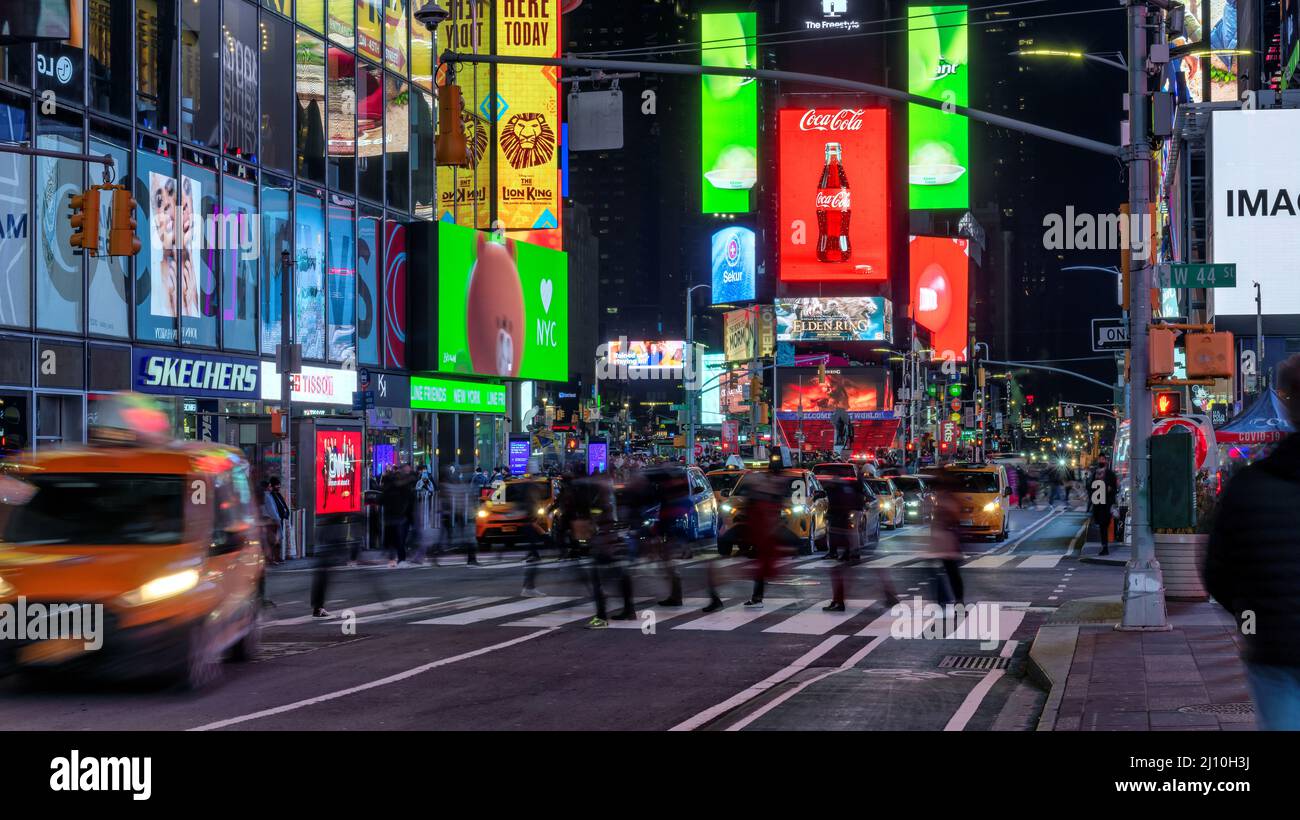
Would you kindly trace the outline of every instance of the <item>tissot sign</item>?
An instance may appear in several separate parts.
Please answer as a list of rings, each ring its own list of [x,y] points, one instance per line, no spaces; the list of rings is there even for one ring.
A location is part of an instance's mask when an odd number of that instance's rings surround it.
[[[1217,111],[1212,114],[1211,142],[1213,222],[1211,232],[1213,263],[1236,263],[1238,286],[1216,289],[1213,294],[1215,315],[1253,315],[1256,311],[1253,282],[1259,282],[1263,293],[1262,306],[1264,314],[1300,314],[1300,288],[1296,287],[1297,266],[1294,241],[1300,233],[1300,163],[1294,153],[1261,150],[1267,146],[1293,145],[1300,128],[1300,109]]]
[[[313,366],[303,366],[302,371],[291,375],[291,400],[296,403],[322,404],[352,406],[352,395],[357,389],[357,371]],[[261,398],[267,401],[278,401],[280,397],[280,375],[275,372],[275,365],[271,362],[262,362],[262,383]]]

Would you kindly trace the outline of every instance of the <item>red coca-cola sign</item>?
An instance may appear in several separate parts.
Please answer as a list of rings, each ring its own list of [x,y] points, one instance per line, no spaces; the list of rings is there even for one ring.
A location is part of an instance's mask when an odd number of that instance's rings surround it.
[[[863,128],[865,109],[841,109],[837,111],[833,111],[826,109],[807,109],[799,120],[799,127],[801,131],[846,132],[857,132]]]
[[[815,202],[815,207],[820,208],[839,210],[849,210],[851,206],[851,191],[844,189],[829,189],[818,191]]]

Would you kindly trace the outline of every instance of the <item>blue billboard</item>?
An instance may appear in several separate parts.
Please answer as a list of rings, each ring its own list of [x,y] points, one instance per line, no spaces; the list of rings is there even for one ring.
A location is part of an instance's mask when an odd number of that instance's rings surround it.
[[[712,238],[712,304],[733,304],[755,300],[756,259],[754,231],[748,228],[732,226],[716,231]]]

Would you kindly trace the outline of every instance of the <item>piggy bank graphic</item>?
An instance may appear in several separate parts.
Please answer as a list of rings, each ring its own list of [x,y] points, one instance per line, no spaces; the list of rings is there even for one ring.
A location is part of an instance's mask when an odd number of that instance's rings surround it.
[[[473,371],[481,374],[501,376],[517,376],[521,367],[525,329],[524,300],[515,258],[515,245],[512,239],[503,245],[488,241],[486,234],[480,233],[477,240],[477,258],[469,280],[466,323],[469,352]]]

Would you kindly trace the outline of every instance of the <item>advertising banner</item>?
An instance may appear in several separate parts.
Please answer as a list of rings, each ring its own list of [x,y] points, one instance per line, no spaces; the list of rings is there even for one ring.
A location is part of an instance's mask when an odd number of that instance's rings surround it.
[[[720,438],[721,448],[724,453],[735,453],[739,451],[739,421],[724,421],[721,425],[721,433]]]
[[[808,297],[789,300],[777,300],[775,305],[777,341],[893,341],[892,302],[882,297]]]
[[[702,130],[702,213],[747,213],[751,210],[750,191],[757,183],[757,112],[758,86],[754,78],[707,75],[701,78],[702,92],[701,122]],[[757,68],[756,13],[707,13],[701,15],[701,41],[710,45],[701,51],[701,65],[714,67]]]
[[[931,344],[935,359],[946,359],[950,356],[957,361],[965,361],[968,355],[969,253],[969,240],[961,238],[912,236],[909,249],[911,306],[916,323],[931,332]]]
[[[915,209],[963,209],[969,207],[969,130],[967,118],[957,113],[925,106],[909,105],[909,152],[910,208]],[[967,106],[969,81],[967,8],[964,4],[938,6],[914,6],[909,8],[909,92],[957,106]]]
[[[801,413],[805,416],[814,413],[830,414],[837,410],[844,410],[852,413],[892,409],[892,398],[888,392],[889,376],[885,368],[831,368],[826,370],[826,378],[819,381],[817,371],[812,368],[780,368],[778,372],[778,411],[785,413]]]
[[[487,234],[442,221],[438,227],[438,335],[439,369],[444,372],[555,381],[568,380],[568,301],[567,254],[509,238],[503,245],[490,240]]]
[[[508,442],[508,465],[510,472],[513,476],[521,476],[528,473],[528,465],[531,452],[530,436],[526,433],[511,433]]]
[[[554,66],[498,66],[496,108],[497,218],[505,229],[560,231],[559,122],[559,69]],[[501,55],[547,57],[560,57],[560,2],[504,2],[496,3],[496,50]],[[548,246],[559,247],[559,242],[545,242]],[[530,236],[527,240],[536,244],[539,240]]]
[[[608,343],[607,347],[608,363],[613,366],[618,366],[653,369],[682,369],[685,364],[685,342],[681,340],[643,341],[630,341],[622,338]]]
[[[353,513],[360,512],[362,503],[361,469],[362,435],[360,431],[332,431],[316,430],[315,470],[320,479],[316,485],[315,514]]]
[[[488,413],[504,413],[506,406],[506,388],[500,385],[434,377],[415,376],[411,378],[410,397],[411,409]]]
[[[887,164],[888,112],[883,108],[785,108],[778,113],[779,173],[778,221],[781,281],[828,281],[887,282],[889,269],[888,224],[889,205]]]
[[[485,229],[490,227],[490,211],[489,190],[491,186],[490,162],[481,162],[487,156],[491,138],[491,67],[483,64],[459,64],[456,73],[456,85],[460,87],[464,106],[460,124],[467,140],[469,167],[437,166],[438,218],[464,226]],[[491,25],[492,3],[485,0],[451,0],[444,4],[452,15],[438,29],[437,47],[461,52],[491,53]],[[444,86],[449,78],[444,65],[437,73],[437,86]],[[417,23],[412,32],[423,27]]]
[[[727,362],[748,361],[756,358],[757,352],[753,311],[745,308],[724,313],[724,354]]]
[[[756,247],[754,230],[744,227],[727,227],[714,233],[712,239],[712,280],[711,295],[713,304],[726,304],[755,300],[756,270]]]
[[[357,372],[352,370],[304,365],[301,372],[291,375],[291,399],[294,403],[323,404],[352,407],[352,395],[357,389]],[[261,398],[265,401],[279,401],[281,394],[281,375],[275,371],[275,363],[263,361],[261,365]]]
[[[1295,239],[1300,233],[1300,158],[1293,152],[1279,154],[1260,147],[1288,144],[1300,130],[1300,110],[1296,109],[1213,111],[1211,127],[1212,201],[1213,217],[1211,234],[1213,263],[1237,263],[1237,287],[1213,289],[1214,315],[1254,315],[1256,311],[1253,282],[1261,283],[1262,310],[1265,315],[1300,314],[1300,287],[1296,286],[1298,272]]]
[[[587,471],[588,475],[607,472],[608,468],[608,454],[609,446],[607,442],[599,441],[589,441],[587,447]]]
[[[754,313],[754,317],[757,353],[760,358],[769,358],[774,356],[777,342],[776,331],[776,313],[773,305],[758,305],[751,308]]]
[[[705,386],[700,392],[700,423],[704,425],[717,424],[723,420],[721,405],[721,384],[725,379],[725,354],[707,353],[702,356],[703,367],[701,384]]]

